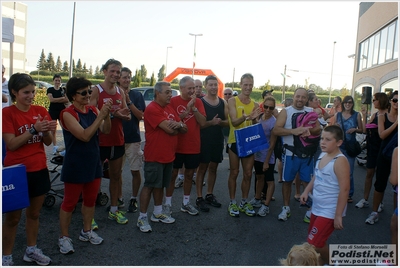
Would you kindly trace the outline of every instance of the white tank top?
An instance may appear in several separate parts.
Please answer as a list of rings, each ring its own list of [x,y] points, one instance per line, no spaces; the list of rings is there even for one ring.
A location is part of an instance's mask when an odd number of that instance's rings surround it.
[[[337,158],[341,156],[345,157],[341,152],[333,158],[330,162],[326,164],[323,168],[319,169],[319,163],[322,158],[327,153],[321,153],[316,163],[315,170],[315,179],[313,187],[313,200],[312,213],[317,216],[320,216],[331,219],[334,219],[336,211],[338,197],[340,189],[337,177],[334,171],[334,164]],[[344,210],[342,216],[346,216],[347,204]]]

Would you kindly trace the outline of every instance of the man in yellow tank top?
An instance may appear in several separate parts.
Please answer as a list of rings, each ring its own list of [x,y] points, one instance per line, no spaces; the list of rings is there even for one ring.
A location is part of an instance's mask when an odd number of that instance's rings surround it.
[[[228,140],[230,169],[228,184],[230,199],[231,200],[228,208],[229,214],[234,217],[239,217],[239,210],[249,216],[254,216],[255,212],[251,204],[247,201],[251,183],[252,170],[254,163],[254,155],[247,156],[239,159],[234,132],[235,129],[240,129],[253,124],[262,112],[257,103],[251,100],[250,96],[254,83],[254,79],[252,75],[246,72],[241,78],[240,84],[241,88],[241,93],[237,96],[230,98],[228,101],[229,119],[230,131]],[[236,182],[239,172],[239,162],[241,162],[243,171],[243,178],[241,187],[242,191],[242,198],[239,207],[236,203]]]

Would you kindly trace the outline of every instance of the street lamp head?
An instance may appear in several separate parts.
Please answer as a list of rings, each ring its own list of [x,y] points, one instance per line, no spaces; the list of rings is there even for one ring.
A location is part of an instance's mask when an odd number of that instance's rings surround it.
[[[170,48],[174,48],[172,46],[168,46],[167,49]]]
[[[189,35],[194,36],[203,36],[203,34],[197,34],[189,33]]]

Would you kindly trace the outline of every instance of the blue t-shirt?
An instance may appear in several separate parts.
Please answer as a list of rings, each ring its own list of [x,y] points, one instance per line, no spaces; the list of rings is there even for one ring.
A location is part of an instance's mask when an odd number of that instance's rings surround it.
[[[123,119],[123,125],[124,139],[125,143],[132,143],[141,142],[140,129],[139,125],[139,121],[134,115],[131,110],[131,120],[127,121]],[[143,96],[140,92],[134,90],[130,90],[129,93],[129,97],[131,101],[135,106],[138,110],[140,110],[144,112],[146,106],[145,103]]]

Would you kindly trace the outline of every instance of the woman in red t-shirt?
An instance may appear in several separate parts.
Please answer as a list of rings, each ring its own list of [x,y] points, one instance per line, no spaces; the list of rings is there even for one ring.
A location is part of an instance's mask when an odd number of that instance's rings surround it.
[[[26,210],[26,225],[27,247],[23,260],[27,262],[35,262],[40,265],[46,265],[50,264],[51,260],[48,256],[44,255],[36,245],[39,226],[39,215],[46,194],[50,189],[50,180],[43,143],[49,146],[52,142],[53,138],[51,132],[55,130],[57,125],[57,121],[52,121],[50,116],[46,109],[42,106],[32,105],[35,95],[35,83],[30,75],[17,73],[11,76],[8,85],[12,101],[16,104],[3,108],[2,127],[2,133],[4,141],[6,145],[6,155],[4,161],[4,166],[10,166],[18,164],[23,164],[26,168],[30,206]],[[2,231],[3,247],[2,265],[12,265],[12,252],[17,231],[18,224],[21,218],[22,210],[17,210],[5,214]]]

